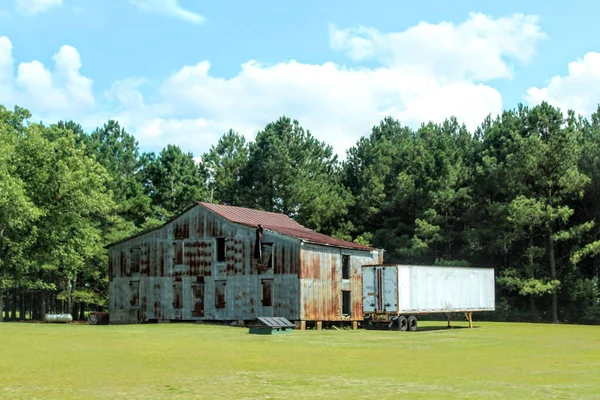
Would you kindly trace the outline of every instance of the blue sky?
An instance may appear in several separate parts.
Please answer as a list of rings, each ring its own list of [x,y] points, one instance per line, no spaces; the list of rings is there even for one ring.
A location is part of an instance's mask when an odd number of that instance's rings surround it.
[[[252,138],[259,128],[283,114],[296,118],[319,138],[331,144],[341,154],[385,115],[393,115],[412,127],[427,119],[439,120],[454,113],[472,129],[487,114],[514,107],[520,102],[531,104],[544,100],[588,115],[600,100],[600,50],[599,3],[582,1],[530,2],[433,1],[423,2],[375,1],[371,3],[339,0],[290,2],[272,1],[234,1],[212,2],[184,0],[0,0],[0,38],[4,37],[4,57],[0,43],[0,104],[11,106],[16,103],[30,109],[36,117],[49,122],[59,119],[75,119],[89,129],[113,117],[136,135],[143,150],[158,151],[169,142],[200,155],[230,127]]]

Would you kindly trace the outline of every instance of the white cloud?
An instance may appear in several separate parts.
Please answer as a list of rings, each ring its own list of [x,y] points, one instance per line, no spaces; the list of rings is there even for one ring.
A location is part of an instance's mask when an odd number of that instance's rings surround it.
[[[297,119],[319,139],[333,145],[335,150],[341,155],[385,116],[397,118],[404,124],[416,127],[422,122],[442,120],[452,115],[472,128],[480,124],[486,115],[501,112],[503,107],[501,93],[484,82],[491,79],[511,79],[513,72],[513,63],[527,63],[534,54],[536,43],[544,38],[536,17],[519,15],[495,19],[479,14],[473,14],[461,24],[440,23],[436,25],[421,23],[403,32],[383,33],[371,28],[338,29],[331,25],[330,40],[332,49],[345,52],[352,58],[359,61],[369,59],[380,63],[375,67],[355,66],[351,67],[332,63],[308,64],[292,60],[268,65],[252,60],[243,64],[237,76],[226,80],[211,74],[209,60],[183,67],[159,85],[159,90],[146,97],[142,91],[147,82],[141,78],[131,78],[114,83],[105,93],[111,107],[110,111],[93,113],[79,112],[68,116],[88,126],[100,125],[109,118],[116,119],[138,138],[142,148],[160,149],[171,142],[199,156],[218,140],[219,136],[230,128],[245,134],[250,139],[269,122],[283,115]],[[19,68],[20,76],[29,76],[28,82],[37,82],[26,87],[30,96],[20,104],[26,107],[46,107],[67,102],[78,94],[78,103],[93,104],[93,97],[84,82],[91,82],[79,74],[80,61],[73,48],[69,53],[57,58],[73,66],[70,74],[51,73],[40,63],[24,63],[30,68]],[[71,85],[55,85],[53,77],[70,76]],[[51,92],[52,87],[57,94],[50,97],[39,94]],[[43,98],[53,98],[52,104],[42,103]]]
[[[18,12],[28,15],[32,15],[44,12],[54,7],[58,7],[62,5],[62,0],[15,0],[15,6]]]
[[[403,32],[386,34],[370,28],[341,29],[331,26],[330,41],[333,49],[346,52],[355,59],[377,59],[381,66],[374,68],[348,67],[332,63],[312,64],[290,61],[267,65],[252,60],[243,64],[238,75],[230,79],[217,78],[210,73],[210,63],[206,60],[180,69],[162,84],[157,101],[149,105],[143,104],[142,109],[153,108],[147,115],[166,121],[188,121],[175,130],[192,138],[197,153],[207,149],[202,145],[231,127],[247,134],[250,138],[267,123],[284,114],[297,119],[320,139],[332,144],[340,155],[384,117],[390,115],[413,127],[430,120],[439,121],[453,115],[474,129],[487,114],[500,112],[503,106],[500,92],[482,82],[491,79],[512,77],[512,62],[527,63],[535,53],[535,44],[544,38],[536,17],[519,15],[495,19],[479,14],[473,14],[460,25],[445,23],[435,25],[422,23]],[[167,137],[166,122],[156,123],[148,130],[156,140],[178,140],[170,133]],[[133,125],[140,126],[147,117],[141,118]],[[142,99],[140,91],[130,97]],[[140,110],[131,120],[145,113]]]
[[[178,0],[130,0],[130,3],[137,6],[141,9],[147,11],[171,16],[190,22],[198,24],[202,23],[206,20],[203,16],[185,9],[179,5]]]
[[[564,113],[571,109],[580,114],[587,116],[596,111],[600,102],[600,53],[596,52],[589,52],[582,59],[569,63],[568,68],[568,75],[563,77],[558,75],[550,79],[546,87],[540,88],[532,87],[527,91],[526,100],[532,105],[546,101],[561,108]]]
[[[12,101],[13,97],[13,72],[14,60],[12,54],[13,45],[7,36],[0,36],[0,104],[6,103]]]
[[[78,51],[71,46],[63,45],[53,57],[55,66],[52,71],[47,68],[39,61],[23,62],[19,64],[15,75],[11,41],[4,35],[0,40],[0,89],[0,102],[16,104],[29,108],[33,113],[60,118],[67,118],[74,113],[79,115],[83,112],[88,111],[95,103],[92,87],[92,80],[80,74],[81,60]]]
[[[416,69],[434,76],[439,80],[452,81],[468,79],[483,81],[499,78],[511,78],[513,73],[509,60],[525,63],[529,61],[534,54],[536,44],[546,37],[538,24],[538,17],[519,14],[495,19],[485,15],[472,13],[466,21],[458,25],[447,22],[436,24],[422,22],[402,32],[384,34],[375,29],[362,27],[338,30],[333,24],[330,28],[330,44],[333,49],[344,51],[354,60],[377,59],[385,65],[410,70]]]

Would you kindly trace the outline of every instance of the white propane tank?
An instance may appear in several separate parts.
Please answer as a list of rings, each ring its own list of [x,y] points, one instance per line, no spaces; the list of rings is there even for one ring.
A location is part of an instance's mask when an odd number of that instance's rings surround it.
[[[50,323],[68,323],[73,321],[73,318],[71,314],[45,314],[44,317],[44,321]]]

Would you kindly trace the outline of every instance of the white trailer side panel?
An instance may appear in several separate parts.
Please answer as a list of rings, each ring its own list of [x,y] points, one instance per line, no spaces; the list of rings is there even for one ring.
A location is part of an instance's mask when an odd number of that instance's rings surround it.
[[[470,311],[495,311],[495,303],[494,270],[489,268],[438,267],[434,266],[413,266],[399,265],[398,270],[399,294],[399,313],[455,312]]]

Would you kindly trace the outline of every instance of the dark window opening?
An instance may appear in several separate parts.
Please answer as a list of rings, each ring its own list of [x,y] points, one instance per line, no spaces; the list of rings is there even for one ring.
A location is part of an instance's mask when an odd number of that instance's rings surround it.
[[[270,279],[266,279],[261,281],[262,287],[262,297],[261,301],[263,306],[272,306],[272,282],[274,282]]]
[[[342,255],[342,279],[350,279],[350,256],[348,255]]]
[[[108,262],[108,264],[109,278],[113,279],[112,278],[116,277],[113,263],[113,259],[112,255],[109,255]]]
[[[215,281],[215,307],[218,308],[225,308],[226,300],[226,281]]]
[[[173,264],[176,265],[183,264],[183,242],[181,241],[177,241],[173,242],[173,252],[174,250],[173,259]]]
[[[218,238],[216,239],[217,245],[217,262],[224,262],[226,261],[225,254],[225,238]]]
[[[273,268],[273,250],[272,248],[268,248],[268,249],[265,253],[264,251],[263,257],[266,257],[268,254],[268,258],[266,258],[262,260],[258,263],[257,268],[258,273],[261,274],[272,272]]]
[[[131,273],[139,273],[140,254],[140,250],[139,246],[134,248],[130,249],[131,255],[131,265],[130,267]]]
[[[342,291],[342,314],[345,315],[351,315],[352,306],[351,305],[351,291]]]

